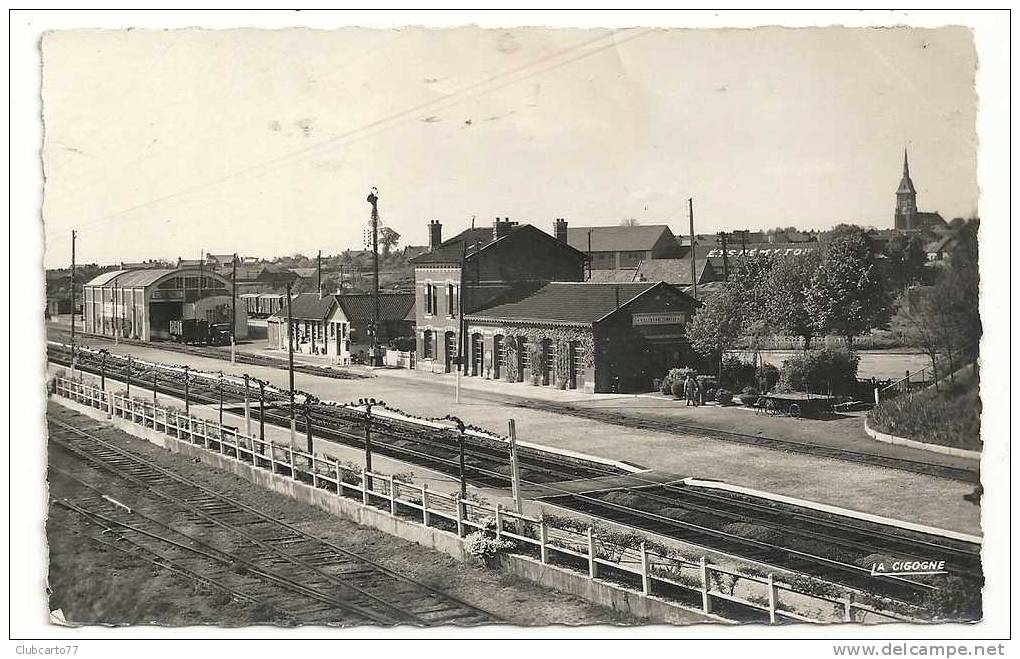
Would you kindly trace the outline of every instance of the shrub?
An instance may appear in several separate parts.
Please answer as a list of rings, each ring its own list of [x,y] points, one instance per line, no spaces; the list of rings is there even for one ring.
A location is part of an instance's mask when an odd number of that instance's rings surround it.
[[[685,394],[684,388],[685,384],[683,380],[677,380],[672,383],[671,387],[671,391],[672,395],[678,398],[684,398]]]
[[[666,395],[672,394],[677,396],[675,389],[675,384],[684,382],[688,375],[697,377],[696,371],[688,367],[683,368],[674,368],[669,371],[663,379],[660,388],[660,392]],[[678,395],[682,396],[682,392]]]
[[[484,531],[476,531],[467,535],[465,539],[467,551],[472,555],[482,559],[488,562],[495,558],[498,554],[512,550],[515,544],[505,540],[497,539],[494,534]]]
[[[761,391],[771,391],[776,385],[780,378],[780,370],[773,364],[766,363],[761,365],[758,370],[758,385]]]
[[[726,389],[719,389],[716,393],[715,400],[722,405],[728,405],[732,404],[733,398],[733,393]]]
[[[717,393],[717,389],[713,388],[705,389],[705,395],[704,397],[705,401],[711,401],[716,399]]]
[[[660,384],[660,393],[664,395],[671,395],[672,391],[672,383],[665,377]]]
[[[818,350],[814,350],[784,360],[778,385],[781,390],[790,391],[803,391],[817,393],[848,394],[852,392],[856,386],[856,379],[859,360],[859,355],[845,351],[825,348]]]
[[[753,363],[743,361],[738,356],[730,355],[723,359],[721,367],[721,374],[720,385],[734,389],[739,389],[744,386],[755,385],[757,380],[755,367]]]

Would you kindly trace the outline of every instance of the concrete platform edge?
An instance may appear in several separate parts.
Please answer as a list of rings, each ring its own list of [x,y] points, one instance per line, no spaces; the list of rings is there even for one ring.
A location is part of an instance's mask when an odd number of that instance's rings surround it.
[[[874,440],[885,443],[904,446],[915,449],[941,454],[981,461],[981,451],[973,451],[912,440],[881,432],[870,427],[867,417],[864,421],[864,430]]]

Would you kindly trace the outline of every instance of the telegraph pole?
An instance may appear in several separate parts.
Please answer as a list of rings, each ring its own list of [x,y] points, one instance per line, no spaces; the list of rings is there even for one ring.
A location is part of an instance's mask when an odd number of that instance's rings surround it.
[[[319,296],[320,300],[323,296],[322,275],[322,253],[320,249],[317,255],[317,284]]]
[[[293,335],[293,326],[291,297],[291,283],[287,282],[286,286],[287,304],[288,348],[288,362],[289,382],[290,434],[291,446],[294,446],[296,438],[295,413],[294,404],[294,382]]]
[[[732,232],[740,237],[741,251],[741,257],[746,259],[746,244],[747,234],[750,233],[746,230],[739,230]]]
[[[244,389],[245,393],[244,400],[245,426],[245,433],[249,438],[251,435],[251,422],[250,399],[250,389],[249,376],[246,372],[244,375]]]
[[[512,495],[515,505],[516,511],[519,515],[523,514],[523,507],[522,500],[520,496],[520,467],[517,446],[516,428],[514,419],[509,419],[508,425],[509,429],[510,462],[511,474]]]
[[[236,327],[236,313],[237,291],[236,283],[237,279],[237,264],[238,258],[235,252],[232,259],[232,268],[231,281],[232,285],[231,298],[231,364],[235,364]]]
[[[692,197],[688,199],[689,215],[690,247],[690,260],[693,291],[693,297],[697,301],[697,277],[695,251],[695,233],[694,222],[693,199]]]
[[[465,330],[466,326],[463,321],[463,309],[464,285],[466,278],[466,249],[467,243],[465,239],[462,244],[462,253],[460,273],[460,289],[458,298],[458,351],[456,369],[456,403],[459,405],[461,401],[461,371],[463,367],[464,357]]]
[[[70,360],[71,372],[71,378],[74,379],[75,355],[75,330],[76,324],[75,301],[75,281],[76,259],[76,230],[72,230],[71,269],[70,276],[71,298],[71,356]]]
[[[717,242],[721,244],[723,255],[724,277],[724,281],[727,281],[729,276],[728,255],[728,234],[725,232],[719,232],[717,235]]]
[[[378,339],[380,315],[379,282],[378,226],[379,221],[378,208],[378,189],[373,186],[366,200],[372,205],[371,218],[374,280],[373,284],[374,308],[371,350],[372,348],[372,366],[378,366]]]

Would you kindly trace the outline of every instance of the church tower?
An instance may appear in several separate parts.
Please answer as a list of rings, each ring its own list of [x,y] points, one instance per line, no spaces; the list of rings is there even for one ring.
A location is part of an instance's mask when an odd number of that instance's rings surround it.
[[[894,227],[898,230],[912,230],[918,228],[918,214],[916,200],[916,191],[909,174],[909,168],[906,147],[904,151],[903,174],[899,186],[896,192],[896,206],[894,216]]]

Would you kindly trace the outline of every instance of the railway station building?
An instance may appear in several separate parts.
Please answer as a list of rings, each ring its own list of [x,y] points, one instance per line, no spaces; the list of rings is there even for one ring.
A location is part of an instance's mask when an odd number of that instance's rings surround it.
[[[338,364],[349,364],[353,361],[366,361],[370,354],[372,342],[371,328],[375,318],[375,303],[373,294],[366,294],[321,296],[317,293],[302,293],[292,298],[290,311],[295,352],[323,356]],[[379,295],[379,344],[385,345],[402,339],[408,343],[412,342],[414,318],[414,295],[409,293],[387,293]],[[281,308],[266,321],[270,349],[287,350],[287,322],[288,312],[285,299]]]
[[[685,333],[697,305],[693,298],[664,282],[651,283],[551,282],[523,300],[491,306],[467,315],[467,375],[506,382],[586,391],[592,393],[647,391],[670,368],[689,363],[694,359]]]
[[[456,366],[463,314],[469,314],[492,305],[520,300],[552,281],[583,281],[586,256],[566,243],[566,222],[557,222],[557,237],[528,224],[519,224],[506,218],[497,218],[492,226],[471,227],[444,241],[442,237],[442,225],[435,219],[429,225],[429,251],[411,259],[415,275],[416,368],[451,373]]]
[[[101,274],[83,285],[84,332],[94,334],[147,341],[170,340],[170,321],[196,319],[211,323],[230,322],[234,306],[231,283],[226,277],[202,268],[139,268],[117,270]],[[234,323],[234,335],[238,338],[247,338],[247,317],[242,305],[238,303]]]

